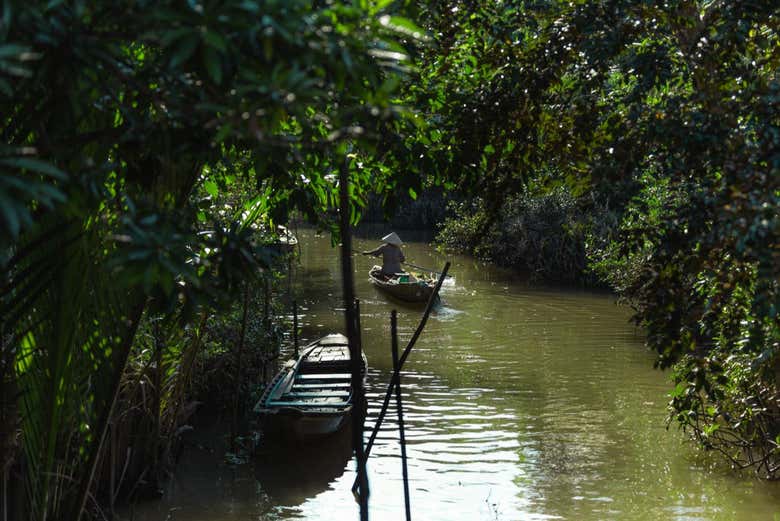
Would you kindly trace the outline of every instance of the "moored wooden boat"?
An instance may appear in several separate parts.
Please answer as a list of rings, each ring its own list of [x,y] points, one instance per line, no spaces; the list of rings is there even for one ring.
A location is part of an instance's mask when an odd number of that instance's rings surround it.
[[[286,227],[282,225],[278,225],[277,228],[278,238],[274,245],[282,254],[286,254],[293,253],[298,244],[298,240],[294,233]]]
[[[381,274],[381,266],[373,266],[369,273],[369,278],[371,283],[391,296],[397,299],[407,302],[427,302],[435,289],[436,281],[432,279],[424,279],[416,277],[409,273],[404,273],[396,274],[392,277],[386,277]]]
[[[287,441],[306,441],[326,436],[340,430],[349,420],[353,407],[353,396],[351,382],[350,356],[347,338],[340,334],[330,334],[306,346],[298,359],[288,361],[267,387],[254,409],[260,416],[260,425],[265,435]],[[362,369],[365,374],[366,360],[363,355]]]

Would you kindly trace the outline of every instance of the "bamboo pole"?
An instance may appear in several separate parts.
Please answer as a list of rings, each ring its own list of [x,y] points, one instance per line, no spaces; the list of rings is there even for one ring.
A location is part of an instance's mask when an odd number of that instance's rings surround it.
[[[352,417],[353,421],[353,448],[357,463],[357,481],[360,485],[360,493],[358,497],[360,508],[360,521],[368,521],[368,502],[369,490],[366,472],[366,458],[364,454],[363,439],[364,417],[364,391],[362,385],[360,346],[356,329],[354,298],[353,271],[351,253],[351,235],[348,178],[348,161],[346,157],[339,171],[339,207],[341,246],[341,259],[343,294],[347,335],[351,360],[351,383],[355,400]]]
[[[450,266],[450,262],[447,262],[429,299],[420,322],[399,360],[398,372],[402,368],[411,351],[425,326],[429,315],[437,299],[440,288],[446,276]],[[371,434],[365,448],[365,456],[367,459],[369,455],[387,411],[395,385],[395,370],[392,376],[385,395],[383,403]],[[354,493],[359,487],[359,483],[356,478],[352,488]]]
[[[238,433],[239,399],[241,387],[241,382],[243,374],[242,357],[245,341],[249,302],[249,288],[247,283],[244,287],[242,317],[239,338],[236,355],[236,381],[234,391],[234,396],[232,420],[231,447],[235,450],[235,444]]]
[[[4,327],[0,323],[0,424],[2,428],[10,431],[16,427],[12,423],[14,414],[6,415],[6,413],[10,408],[11,399],[6,397],[6,385],[10,385],[10,378],[6,376],[6,371],[10,371],[11,363],[5,359],[8,353],[10,359],[10,348],[7,347]],[[5,446],[6,440],[12,439],[7,433],[1,431],[4,439],[0,440],[3,444],[1,448],[3,457],[0,461],[0,468],[3,472],[0,475],[0,481],[2,485],[0,488],[0,501],[2,504],[2,521],[8,521],[9,502],[8,491],[7,476],[11,465],[12,453],[12,448],[10,442],[7,447]]]
[[[405,434],[403,412],[401,382],[398,351],[397,324],[397,312],[394,308],[391,312],[391,348],[395,383],[396,405],[398,418],[399,432],[399,439],[401,447],[402,472],[404,491],[406,521],[411,521],[409,483]]]
[[[270,284],[267,276],[264,276],[262,280],[263,280],[264,303],[263,312],[263,326],[266,333],[269,329],[270,313]]]
[[[2,508],[3,506],[2,519],[4,521],[8,521],[9,499],[8,494],[7,477],[10,465],[4,464],[2,470],[2,474],[0,478],[2,481],[2,488],[1,492],[2,496]]]
[[[156,365],[154,377],[154,431],[152,443],[153,477],[156,486],[159,473],[159,441],[161,436],[162,372],[162,343],[160,322],[160,318],[155,319],[153,329],[154,333],[155,365]]]
[[[116,488],[116,454],[117,450],[116,445],[117,445],[116,436],[116,425],[114,421],[112,421],[109,428],[110,444],[110,467],[109,506],[110,518],[115,520],[116,516],[115,508]]]

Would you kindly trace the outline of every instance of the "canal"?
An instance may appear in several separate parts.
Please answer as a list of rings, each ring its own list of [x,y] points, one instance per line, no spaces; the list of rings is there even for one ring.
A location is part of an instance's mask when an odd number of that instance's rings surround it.
[[[513,520],[733,520],[780,519],[780,489],[776,484],[735,476],[696,453],[673,424],[667,431],[665,421],[669,374],[653,369],[653,355],[643,347],[641,331],[629,323],[630,311],[609,294],[531,286],[511,273],[464,257],[440,255],[423,242],[408,242],[404,249],[409,262],[438,269],[450,259],[452,276],[442,288],[442,304],[434,313],[407,362],[403,376],[404,406],[413,519],[430,521]],[[144,521],[181,520],[358,520],[358,508],[350,490],[355,476],[348,436],[340,436],[321,446],[291,452],[261,443],[251,464],[228,465],[219,450],[205,446],[186,450],[162,500],[139,504],[123,517]],[[343,328],[339,257],[328,236],[301,230],[300,257],[290,288],[299,304],[303,342]],[[372,426],[391,373],[389,317],[391,309],[398,309],[401,348],[406,344],[420,319],[421,309],[392,303],[368,283],[367,272],[376,259],[355,255],[356,293],[360,300],[363,342],[369,363],[367,382],[369,409],[368,426]],[[369,459],[370,519],[399,520],[404,518],[400,449],[392,410]],[[355,238],[355,249],[372,249],[378,241]]]

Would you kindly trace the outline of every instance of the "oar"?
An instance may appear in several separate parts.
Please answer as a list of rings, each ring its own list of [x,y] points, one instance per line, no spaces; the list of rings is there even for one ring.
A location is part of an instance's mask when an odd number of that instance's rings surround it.
[[[407,262],[402,262],[402,264],[415,268],[419,270],[439,275],[442,273],[435,270],[430,269],[426,268]],[[452,278],[452,276],[447,274],[445,278]]]
[[[415,268],[419,270],[431,273],[438,275],[437,276],[441,274],[441,272],[427,268],[419,266],[409,262],[402,262],[402,264]],[[363,254],[363,252],[355,250],[351,250],[352,254]],[[452,278],[452,275],[446,275],[445,279],[446,278]]]

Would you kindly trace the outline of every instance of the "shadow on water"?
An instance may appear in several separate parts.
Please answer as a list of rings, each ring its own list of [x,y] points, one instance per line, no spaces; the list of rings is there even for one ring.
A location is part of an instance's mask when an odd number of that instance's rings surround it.
[[[254,474],[259,486],[277,505],[291,507],[300,505],[308,499],[332,488],[332,484],[344,474],[352,455],[351,438],[351,429],[348,424],[344,429],[315,443],[301,444],[281,444],[265,440],[257,449],[253,458]]]
[[[174,475],[167,481],[163,498],[138,502],[119,509],[116,521],[233,521],[241,519],[259,519],[273,521],[302,518],[302,512],[314,498],[334,492],[348,468],[352,453],[351,442],[351,429],[349,425],[334,435],[306,445],[282,445],[261,438],[248,464],[235,465],[227,462],[225,456],[227,450],[225,424],[218,417],[202,417],[197,430],[188,442]]]

